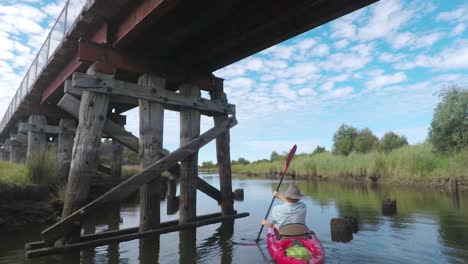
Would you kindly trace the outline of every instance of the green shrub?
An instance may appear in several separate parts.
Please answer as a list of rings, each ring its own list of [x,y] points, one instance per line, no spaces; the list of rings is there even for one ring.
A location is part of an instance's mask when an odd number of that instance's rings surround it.
[[[0,182],[3,183],[7,184],[23,186],[32,184],[32,183],[28,177],[26,167],[23,165],[0,161]]]
[[[31,155],[26,163],[27,175],[30,181],[35,184],[48,185],[57,183],[59,179],[60,171],[60,164],[57,158],[57,153],[52,149],[46,148]]]

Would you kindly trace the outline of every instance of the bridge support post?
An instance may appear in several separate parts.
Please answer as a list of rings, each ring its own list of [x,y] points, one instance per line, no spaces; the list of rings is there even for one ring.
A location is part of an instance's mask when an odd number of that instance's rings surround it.
[[[4,160],[6,161],[10,161],[10,146],[11,142],[10,139],[6,139],[5,142],[3,149],[4,149]]]
[[[28,134],[28,138],[27,143],[28,141],[27,150],[27,159],[29,160],[32,156],[40,151],[45,149],[46,145],[46,137],[45,133],[41,132],[29,131]],[[28,120],[28,123],[35,125],[41,126],[43,125],[47,125],[47,120],[45,116],[41,115],[31,115]]]
[[[223,216],[228,215],[234,214],[234,201],[232,191],[232,179],[230,149],[230,133],[228,129],[225,132],[219,135],[216,139],[216,146],[217,160],[219,172],[220,185],[221,199],[221,207]],[[216,78],[216,82],[215,89],[210,94],[211,100],[220,100],[227,103],[226,95],[223,90],[223,79]],[[216,112],[213,116],[215,126],[223,122],[228,119],[228,114],[216,114]]]
[[[91,177],[96,174],[98,166],[98,150],[102,135],[102,129],[106,120],[109,102],[109,95],[103,94],[85,91],[82,93],[79,114],[79,121],[72,153],[72,156],[62,216],[64,218],[73,213],[84,205],[89,193]],[[72,242],[79,239],[81,227],[80,225],[61,242]],[[86,72],[91,75],[105,75],[96,72],[93,64]]]
[[[21,144],[15,140],[10,140],[10,158],[9,158],[11,163],[21,163],[22,161],[22,157]]]
[[[124,148],[123,145],[113,139],[112,141],[113,149],[112,153],[111,170],[111,176],[115,179],[121,179],[122,175],[123,157],[123,152]]]
[[[179,222],[182,223],[188,222],[196,218],[196,198],[198,169],[198,149],[194,154],[180,162],[180,192],[179,215]],[[200,135],[200,112],[196,110],[187,110],[185,109],[180,111],[180,145],[184,145],[194,138]],[[185,84],[180,86],[179,93],[185,97],[200,98],[201,94],[199,88],[192,85]]]
[[[68,176],[68,174],[70,167],[71,160],[75,134],[76,122],[74,119],[66,118],[62,118],[59,123],[61,130],[58,136],[58,159],[60,163],[60,179],[66,181]]]
[[[164,105],[144,99],[139,99],[139,112],[140,132],[139,145],[140,167],[144,169],[156,161],[162,158],[163,133],[164,119]],[[160,225],[160,204],[161,176],[159,173],[155,179],[148,183],[143,185],[140,189],[140,231],[144,231],[156,228]],[[165,87],[165,80],[154,75],[144,74],[138,79],[138,84],[163,88]]]

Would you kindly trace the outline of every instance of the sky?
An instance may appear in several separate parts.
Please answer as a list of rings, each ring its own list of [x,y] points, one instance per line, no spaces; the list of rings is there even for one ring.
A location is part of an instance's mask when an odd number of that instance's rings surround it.
[[[231,159],[242,157],[252,160],[267,158],[273,150],[280,152],[288,151],[294,144],[298,144],[298,152],[311,152],[318,145],[331,149],[333,132],[343,123],[359,128],[369,128],[379,137],[389,130],[406,136],[410,144],[418,144],[426,139],[434,108],[439,100],[437,94],[443,87],[455,85],[468,86],[468,2],[461,0],[439,1],[431,0],[381,0],[381,1],[272,47],[217,71],[215,75],[225,79],[224,83],[229,102],[237,105],[238,125],[231,129]],[[64,1],[42,1],[30,0],[22,1],[0,0],[0,114],[4,113],[22,78],[64,5]],[[164,147],[172,151],[179,146],[179,113],[165,111]],[[127,129],[138,136],[138,110],[127,111]],[[199,161],[216,160],[215,147],[213,142],[200,150]],[[212,118],[202,117],[202,132],[214,126]],[[207,93],[202,93],[202,97],[208,97]]]

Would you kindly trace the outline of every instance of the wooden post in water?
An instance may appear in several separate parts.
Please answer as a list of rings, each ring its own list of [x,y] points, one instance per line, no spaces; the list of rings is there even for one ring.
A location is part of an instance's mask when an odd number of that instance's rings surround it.
[[[180,192],[179,215],[179,223],[184,223],[189,222],[196,218],[196,198],[198,169],[198,149],[194,154],[180,162]],[[196,137],[200,135],[200,112],[196,110],[187,110],[185,109],[180,111],[180,145],[184,145]],[[184,84],[180,86],[180,94],[186,97],[198,98],[201,96],[200,89],[192,85]]]
[[[115,178],[116,179],[121,179],[122,175],[123,157],[123,152],[124,148],[122,144],[113,139],[112,142],[112,151],[111,172],[111,177]]]
[[[28,133],[27,159],[29,160],[32,156],[33,155],[44,149],[46,145],[46,134],[42,132],[30,131]],[[39,126],[47,125],[47,120],[45,116],[41,115],[31,115],[28,120],[28,123]]]
[[[66,118],[62,118],[59,123],[61,130],[58,136],[58,159],[60,163],[60,178],[65,181],[67,179],[70,166],[74,141],[75,134],[74,130],[76,129],[76,122],[74,119]]]
[[[144,169],[156,161],[162,158],[163,133],[164,117],[164,106],[159,103],[143,99],[139,99],[140,123],[140,134],[139,143],[140,167]],[[150,182],[143,185],[140,189],[140,231],[144,231],[157,228],[160,224],[160,194],[161,176],[159,173],[156,178]],[[142,85],[155,86],[161,88],[165,88],[165,80],[155,75],[145,74],[138,79],[138,84]]]
[[[231,168],[230,145],[230,136],[229,129],[216,138],[216,145],[217,159],[219,171],[220,186],[221,198],[221,208],[223,216],[233,214],[234,210],[233,204],[234,202],[232,192],[232,175]],[[226,95],[223,90],[223,79],[217,78],[216,79],[215,87],[214,91],[210,92],[210,96],[212,100],[220,100],[225,103],[227,103]],[[223,114],[215,113],[213,116],[215,126],[223,122],[228,118],[228,114]]]
[[[109,95],[83,91],[81,98],[79,117],[79,123],[73,148],[70,168],[62,216],[63,219],[83,206],[88,196],[91,182],[91,177],[96,174],[98,166],[98,149],[100,144],[102,133],[102,129],[106,120],[109,102]],[[71,242],[78,236],[81,228],[77,227],[73,235],[64,240]],[[87,71],[88,74],[102,75],[100,73],[96,73],[94,69],[94,64]]]

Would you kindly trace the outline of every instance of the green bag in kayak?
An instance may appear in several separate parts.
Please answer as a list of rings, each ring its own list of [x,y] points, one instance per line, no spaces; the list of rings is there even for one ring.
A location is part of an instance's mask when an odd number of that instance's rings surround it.
[[[301,260],[309,260],[313,255],[308,249],[302,246],[296,245],[287,248],[286,250],[286,254],[288,257],[292,257]]]

